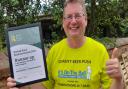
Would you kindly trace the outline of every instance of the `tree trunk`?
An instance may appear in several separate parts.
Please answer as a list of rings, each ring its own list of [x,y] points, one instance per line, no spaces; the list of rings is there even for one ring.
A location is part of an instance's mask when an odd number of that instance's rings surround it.
[[[96,0],[91,0],[91,13],[90,24],[90,26],[91,24],[90,29],[93,36],[96,32],[95,27],[95,10],[96,4]]]

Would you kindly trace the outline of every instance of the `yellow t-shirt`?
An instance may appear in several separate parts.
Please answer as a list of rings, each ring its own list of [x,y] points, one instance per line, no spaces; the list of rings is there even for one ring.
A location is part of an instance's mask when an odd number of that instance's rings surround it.
[[[67,43],[66,39],[64,39],[58,43],[53,46],[49,52],[47,58],[47,60],[49,80],[45,82],[43,82],[43,85],[48,89],[100,89],[100,88],[102,84],[103,89],[109,89],[110,87],[111,81],[107,74],[106,73],[105,68],[106,60],[108,60],[109,59],[108,54],[104,46],[98,42],[88,37],[86,37],[86,41],[82,47],[78,48],[70,48]]]

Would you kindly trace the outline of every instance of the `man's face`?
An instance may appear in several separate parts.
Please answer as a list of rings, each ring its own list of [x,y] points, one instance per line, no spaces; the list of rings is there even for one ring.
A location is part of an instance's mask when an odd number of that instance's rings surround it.
[[[74,38],[79,37],[83,37],[85,32],[85,29],[87,25],[87,19],[86,21],[87,18],[83,10],[82,6],[78,3],[70,3],[65,7],[64,11],[63,22],[63,27],[65,32],[68,38],[69,37]]]

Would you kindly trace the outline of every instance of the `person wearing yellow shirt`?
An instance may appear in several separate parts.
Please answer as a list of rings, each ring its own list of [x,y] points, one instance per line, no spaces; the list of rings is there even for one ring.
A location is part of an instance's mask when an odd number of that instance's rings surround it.
[[[119,64],[118,60],[115,55],[116,55],[117,49],[114,49],[114,50],[110,59],[109,57],[105,47],[100,43],[84,35],[86,30],[87,24],[87,15],[85,7],[85,4],[83,0],[65,0],[64,6],[63,17],[63,25],[64,31],[67,37],[54,45],[50,50],[47,56],[47,60],[48,72],[49,80],[45,82],[42,82],[42,86],[43,86],[47,89],[102,89],[123,89],[123,84],[119,66]],[[11,89],[19,89],[14,86],[16,85],[15,80],[9,77],[7,80],[7,86]]]

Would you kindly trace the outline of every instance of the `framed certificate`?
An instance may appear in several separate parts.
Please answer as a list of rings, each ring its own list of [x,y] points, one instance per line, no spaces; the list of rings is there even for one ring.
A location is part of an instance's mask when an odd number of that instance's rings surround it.
[[[25,85],[34,83],[44,81],[48,79],[47,68],[45,55],[43,42],[42,39],[43,39],[42,37],[41,24],[39,23],[35,23],[33,24],[25,25],[16,27],[8,28],[6,31],[6,37],[8,52],[10,68],[11,73],[11,77],[13,77],[16,81],[16,86],[18,87],[23,86]]]

